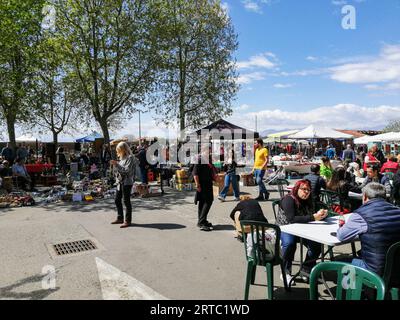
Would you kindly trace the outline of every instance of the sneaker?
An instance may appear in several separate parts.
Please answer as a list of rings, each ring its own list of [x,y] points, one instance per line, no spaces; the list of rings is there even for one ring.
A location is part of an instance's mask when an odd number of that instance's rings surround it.
[[[292,280],[293,276],[289,274],[286,274],[287,285],[288,283],[288,286],[291,280]],[[281,273],[280,278],[283,283],[283,276]],[[293,280],[292,284],[293,286],[295,282]]]
[[[234,198],[234,201],[240,201],[240,199],[241,198],[238,197]]]
[[[205,225],[204,225],[200,227],[200,230],[203,231],[207,231],[207,232],[212,230],[209,226]]]
[[[219,195],[218,198],[220,201],[224,202],[225,201],[225,197],[224,199],[223,197]]]

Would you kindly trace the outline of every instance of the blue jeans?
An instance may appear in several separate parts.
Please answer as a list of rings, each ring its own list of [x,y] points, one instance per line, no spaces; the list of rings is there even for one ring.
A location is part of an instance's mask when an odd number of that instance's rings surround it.
[[[368,268],[365,262],[361,259],[353,259],[351,263],[352,265],[362,268],[366,270],[368,270]]]
[[[259,190],[260,194],[267,194],[267,191],[262,179],[264,179],[263,178],[265,174],[265,170],[256,169],[254,172],[254,177],[255,175],[256,182],[259,187]]]
[[[239,198],[239,192],[238,187],[236,174],[226,174],[225,177],[225,184],[223,189],[220,194],[221,197],[225,199],[229,189],[230,183],[232,183],[234,196],[235,198]]]
[[[141,182],[145,184],[149,183],[148,182],[147,175],[147,169],[142,167],[140,167],[141,178]]]
[[[284,267],[287,273],[291,275],[292,269],[292,263],[294,259],[295,254],[297,245],[297,242],[299,242],[299,238],[290,234],[282,232],[281,234],[282,250],[282,254],[284,263]],[[308,248],[305,260],[304,261],[303,267],[305,271],[310,272],[313,266],[315,266],[316,262],[315,260],[320,256],[321,252],[321,244],[307,239],[303,239],[303,244]]]

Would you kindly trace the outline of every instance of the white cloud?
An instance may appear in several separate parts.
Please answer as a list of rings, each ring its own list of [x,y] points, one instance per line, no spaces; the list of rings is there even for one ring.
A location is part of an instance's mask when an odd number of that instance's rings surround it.
[[[400,114],[400,105],[396,106],[387,106],[385,105],[373,107],[368,107],[351,104],[339,104],[332,106],[325,106],[302,112],[296,111],[285,111],[279,108],[262,110],[258,112],[242,113],[239,114],[235,112],[232,117],[227,120],[234,123],[238,123],[242,126],[249,128],[254,128],[254,117],[257,116],[258,126],[261,129],[291,129],[304,128],[310,124],[323,125],[338,129],[363,129],[385,127],[392,118],[394,114]]]
[[[290,88],[294,86],[293,84],[284,84],[278,83],[273,85],[274,88],[281,89]]]
[[[347,4],[347,1],[345,0],[332,0],[332,4],[336,6],[342,6]]]
[[[266,77],[266,73],[262,72],[251,72],[253,73],[241,74],[238,78],[237,83],[240,84],[249,84],[253,82],[254,81],[264,80]]]
[[[306,57],[306,60],[311,61],[315,61],[319,58],[317,58],[313,56],[310,56]]]
[[[336,6],[343,6],[348,4],[350,4],[348,3],[352,1],[344,0],[332,0],[331,3]],[[356,3],[362,3],[366,1],[367,0],[352,0]]]
[[[246,10],[252,12],[260,14],[262,14],[262,12],[261,8],[259,4],[253,1],[247,0],[243,0],[242,2]]]
[[[260,14],[264,13],[263,12],[261,7],[267,5],[270,6],[273,4],[280,2],[280,0],[242,0],[242,4],[243,4],[245,9],[248,11]]]
[[[400,83],[400,45],[385,45],[382,49],[379,56],[374,58],[367,62],[354,63],[350,63],[330,68],[331,75],[331,79],[339,82],[355,84],[367,84],[366,89],[376,89],[380,87],[373,87],[378,83],[387,83],[382,88],[390,89],[394,90],[398,88],[398,83]]]
[[[246,104],[244,104],[240,106],[234,109],[234,110],[239,112],[246,111],[251,108],[250,107],[250,106]]]
[[[250,59],[246,61],[239,61],[237,64],[238,69],[245,69],[260,68],[271,69],[275,68],[278,64],[276,56],[273,53],[269,52],[265,52],[267,53],[260,54],[250,57]]]

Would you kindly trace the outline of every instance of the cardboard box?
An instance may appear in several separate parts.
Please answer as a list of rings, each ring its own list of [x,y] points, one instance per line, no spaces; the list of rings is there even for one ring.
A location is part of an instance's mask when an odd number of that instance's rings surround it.
[[[220,192],[223,190],[224,186],[225,185],[219,186],[221,185],[217,186],[219,185],[213,185],[213,193],[215,197],[219,196]],[[232,184],[231,184],[228,191],[227,196],[231,196],[233,195],[233,191]]]
[[[142,185],[136,185],[136,193],[137,193],[141,196],[143,196],[149,194],[149,186],[144,184],[140,184]]]
[[[242,173],[240,176],[240,180],[243,186],[254,186],[256,185],[254,179],[254,175],[250,174],[246,174]]]

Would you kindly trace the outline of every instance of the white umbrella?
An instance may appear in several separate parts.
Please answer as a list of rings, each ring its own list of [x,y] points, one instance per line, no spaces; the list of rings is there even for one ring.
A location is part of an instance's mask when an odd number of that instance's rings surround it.
[[[353,136],[348,134],[343,133],[335,130],[328,127],[318,126],[311,125],[306,128],[300,131],[295,134],[291,135],[288,136],[289,139],[349,139],[353,138]]]

